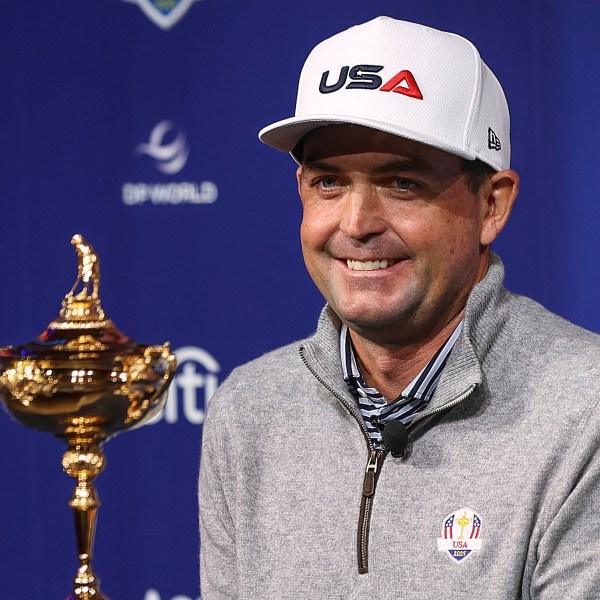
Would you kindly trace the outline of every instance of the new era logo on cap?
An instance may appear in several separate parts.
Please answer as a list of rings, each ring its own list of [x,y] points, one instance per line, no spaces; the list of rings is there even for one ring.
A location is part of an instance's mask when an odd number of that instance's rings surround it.
[[[493,150],[500,151],[501,149],[501,141],[492,129],[488,127],[488,148]]]

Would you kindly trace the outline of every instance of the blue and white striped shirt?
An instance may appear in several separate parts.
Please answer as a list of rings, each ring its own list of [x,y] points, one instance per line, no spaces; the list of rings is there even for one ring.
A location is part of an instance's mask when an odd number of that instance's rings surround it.
[[[450,353],[455,344],[462,329],[462,320],[452,334],[421,371],[397,398],[389,404],[376,388],[368,387],[363,378],[357,363],[353,347],[347,326],[342,324],[340,332],[340,349],[342,366],[345,380],[356,399],[371,440],[375,449],[382,449],[382,432],[386,422],[398,419],[405,425],[411,422],[421,410],[426,407],[438,384]]]

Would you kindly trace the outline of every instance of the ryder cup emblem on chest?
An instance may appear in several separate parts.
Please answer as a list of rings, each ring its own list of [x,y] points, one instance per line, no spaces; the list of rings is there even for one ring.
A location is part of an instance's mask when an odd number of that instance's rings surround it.
[[[461,562],[473,553],[472,552],[481,550],[483,541],[481,537],[482,527],[482,520],[480,516],[472,510],[467,508],[462,508],[450,514],[443,520],[442,527],[442,537],[438,538],[437,545],[439,551],[447,552],[449,557],[455,562]]]

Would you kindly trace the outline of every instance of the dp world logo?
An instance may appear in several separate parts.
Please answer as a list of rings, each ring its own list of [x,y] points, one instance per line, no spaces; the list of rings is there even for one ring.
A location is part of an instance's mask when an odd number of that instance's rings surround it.
[[[174,424],[183,420],[195,425],[203,424],[210,399],[218,387],[218,374],[220,370],[220,366],[213,356],[201,348],[193,346],[184,346],[174,351],[178,365],[177,373],[169,388],[167,401],[163,412],[151,422],[156,423],[162,420],[168,424]]]
[[[168,120],[162,120],[152,129],[148,142],[139,144],[136,148],[136,154],[141,155],[147,155],[153,159],[155,167],[164,174],[175,174],[181,171],[186,164],[189,154],[189,148],[187,143],[186,134],[181,130],[177,132],[175,136],[170,132],[174,131],[174,126],[172,122]]]
[[[140,160],[148,161],[148,157],[152,160],[156,170],[168,176],[166,181],[150,182],[146,181],[136,182],[125,182],[122,186],[122,202],[128,206],[140,206],[145,204],[160,205],[170,205],[211,204],[215,202],[218,196],[218,189],[216,184],[209,180],[199,182],[187,180],[183,181],[174,179],[186,166],[190,152],[186,132],[175,127],[171,120],[162,120],[155,125],[150,133],[148,141],[136,145],[134,154],[138,156]]]
[[[190,8],[192,4],[199,0],[123,0],[128,3],[138,4],[146,16],[156,25],[164,30],[168,30],[180,20],[181,20]]]

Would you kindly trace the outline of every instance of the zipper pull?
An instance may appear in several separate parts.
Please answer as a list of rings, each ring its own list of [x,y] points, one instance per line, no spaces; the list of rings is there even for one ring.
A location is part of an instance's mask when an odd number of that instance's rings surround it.
[[[373,496],[375,489],[375,480],[379,465],[379,452],[375,450],[371,450],[365,472],[365,476],[363,486],[363,495],[367,497]]]

